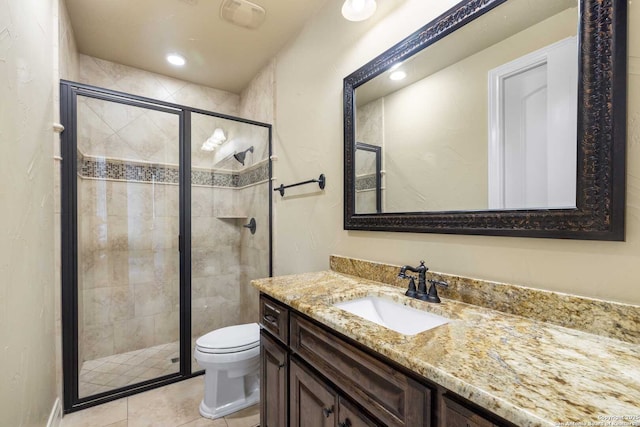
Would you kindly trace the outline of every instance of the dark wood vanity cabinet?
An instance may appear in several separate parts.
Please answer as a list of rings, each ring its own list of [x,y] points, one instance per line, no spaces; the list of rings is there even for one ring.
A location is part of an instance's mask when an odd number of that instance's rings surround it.
[[[303,316],[266,296],[261,294],[260,303],[261,325],[261,427],[371,427],[378,426],[401,427],[514,427],[508,422],[488,421],[498,419],[471,404],[463,405],[464,399],[437,385],[428,385],[397,369],[374,355],[338,336],[335,332]]]
[[[272,338],[268,333],[261,331],[261,379],[260,383],[261,391],[261,398],[260,425],[264,427],[281,427],[287,425],[288,411],[288,389],[289,367],[288,353],[285,347]]]

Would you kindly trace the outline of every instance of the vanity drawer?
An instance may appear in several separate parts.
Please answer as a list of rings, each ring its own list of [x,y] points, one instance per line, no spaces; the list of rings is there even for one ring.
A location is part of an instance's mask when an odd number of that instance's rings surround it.
[[[318,326],[292,312],[290,344],[291,349],[311,365],[352,399],[368,409],[376,418],[388,426],[401,426],[414,427],[431,425],[431,390],[395,369],[376,359]]]
[[[499,426],[488,420],[478,413],[468,408],[449,398],[445,395],[442,399],[444,406],[443,411],[444,413],[442,425],[444,427],[497,427]]]
[[[287,307],[261,294],[260,299],[260,325],[287,346],[288,345],[289,325],[289,311]]]

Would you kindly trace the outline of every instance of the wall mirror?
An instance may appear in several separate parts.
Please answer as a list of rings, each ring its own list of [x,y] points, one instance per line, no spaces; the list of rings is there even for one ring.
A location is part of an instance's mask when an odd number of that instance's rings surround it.
[[[606,240],[624,240],[626,101],[626,1],[622,0],[464,0],[344,79],[345,229],[499,235]]]

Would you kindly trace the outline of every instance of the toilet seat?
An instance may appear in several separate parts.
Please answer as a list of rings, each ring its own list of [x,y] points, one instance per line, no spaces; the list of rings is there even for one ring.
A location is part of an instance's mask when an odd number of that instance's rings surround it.
[[[241,352],[252,349],[260,345],[259,326],[256,322],[251,324],[235,325],[215,330],[202,336],[196,340],[196,349],[203,353],[212,354],[224,354]]]

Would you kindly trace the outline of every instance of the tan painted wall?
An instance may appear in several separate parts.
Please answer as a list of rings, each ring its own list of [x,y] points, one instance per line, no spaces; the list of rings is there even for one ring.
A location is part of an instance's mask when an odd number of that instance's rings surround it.
[[[420,0],[393,3],[398,7],[376,22],[350,23],[341,18],[338,4],[330,2],[314,16],[298,37],[279,54],[276,61],[276,93],[275,138],[278,160],[275,164],[276,185],[311,178],[323,173],[327,175],[327,187],[321,194],[310,186],[299,187],[290,197],[283,199],[276,193],[274,201],[277,212],[275,224],[275,274],[328,269],[328,257],[331,253],[399,264],[416,263],[423,258],[433,270],[625,302],[640,304],[640,3],[634,2],[629,5],[629,120],[627,207],[627,242],[593,242],[524,238],[373,232],[348,232],[343,230],[342,149],[342,78],[453,5],[456,1],[428,2]]]
[[[57,48],[57,0],[9,0],[0,3],[0,183],[0,310],[0,364],[0,426],[45,426],[56,397],[54,322],[54,206],[52,125],[54,120],[54,74],[57,70],[57,60],[54,56]]]

